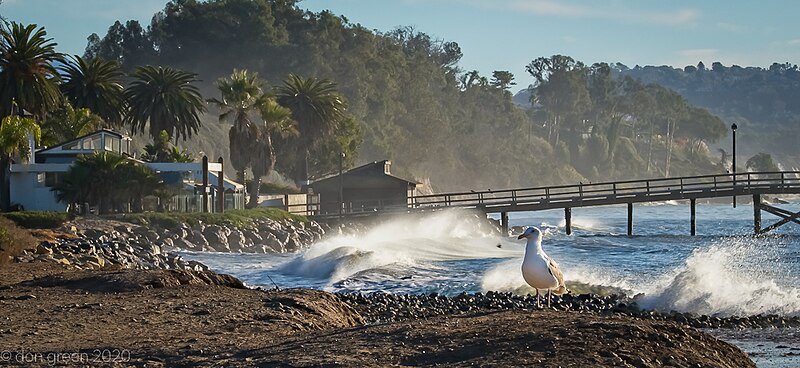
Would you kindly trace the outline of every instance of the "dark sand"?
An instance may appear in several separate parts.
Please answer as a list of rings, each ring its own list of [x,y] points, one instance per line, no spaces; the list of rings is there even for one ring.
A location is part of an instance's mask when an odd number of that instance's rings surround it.
[[[600,366],[675,367],[755,367],[741,350],[695,329],[672,322],[655,321],[626,317],[605,317],[594,314],[546,310],[471,313],[365,326],[361,315],[335,295],[319,291],[295,289],[277,291],[245,290],[237,279],[206,272],[170,271],[70,271],[50,263],[14,264],[0,271],[0,365],[41,366],[64,365],[164,367],[335,366],[387,366],[391,365],[596,367]]]

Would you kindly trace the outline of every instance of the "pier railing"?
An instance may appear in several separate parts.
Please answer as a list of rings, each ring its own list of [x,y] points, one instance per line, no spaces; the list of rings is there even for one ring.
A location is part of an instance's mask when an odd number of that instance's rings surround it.
[[[459,192],[412,196],[405,205],[396,202],[386,203],[379,201],[359,201],[343,203],[342,215],[366,215],[378,212],[388,213],[422,211],[449,208],[474,208],[489,213],[521,211],[531,211],[549,209],[688,199],[715,198],[738,195],[761,194],[800,194],[800,171],[781,171],[777,172],[749,172],[733,174],[723,174],[621,181],[509,189]],[[322,203],[310,203],[302,205],[307,209],[306,214],[314,216],[335,216],[341,213],[320,213],[319,208],[339,208],[340,204],[335,201],[326,201],[330,206],[322,206]],[[288,208],[297,214],[299,208]]]

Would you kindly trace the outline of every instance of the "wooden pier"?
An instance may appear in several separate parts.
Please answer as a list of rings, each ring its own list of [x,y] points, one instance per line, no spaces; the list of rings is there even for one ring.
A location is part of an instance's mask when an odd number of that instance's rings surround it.
[[[652,179],[539,187],[435,194],[409,197],[407,206],[387,206],[365,212],[352,211],[341,216],[358,216],[386,213],[432,211],[449,208],[475,209],[487,213],[500,214],[501,226],[508,230],[508,212],[538,211],[552,209],[564,209],[567,235],[572,232],[572,208],[627,204],[627,235],[633,235],[634,204],[675,200],[688,200],[690,209],[690,235],[696,235],[696,204],[698,199],[710,199],[739,196],[752,196],[754,211],[754,234],[763,234],[789,222],[800,223],[800,214],[762,203],[762,195],[777,195],[800,194],[800,171],[783,171],[779,172],[758,172]],[[775,215],[783,219],[774,224],[761,228],[761,211]],[[315,213],[311,205],[307,214],[314,217],[336,216],[340,214]]]

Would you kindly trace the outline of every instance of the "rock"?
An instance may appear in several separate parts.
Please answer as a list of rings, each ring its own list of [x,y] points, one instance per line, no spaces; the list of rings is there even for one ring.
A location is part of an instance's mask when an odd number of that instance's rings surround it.
[[[207,241],[209,247],[217,251],[222,252],[228,252],[231,250],[228,243],[227,237],[228,229],[217,225],[210,225],[204,229],[202,234]]]
[[[204,250],[209,249],[209,243],[201,231],[194,229],[188,239],[191,243],[195,244],[198,248],[198,250]]]
[[[286,252],[286,248],[285,248],[283,243],[272,233],[268,233],[266,237],[263,240],[263,244],[265,247],[273,252],[282,253]]]
[[[248,245],[248,239],[244,235],[242,231],[238,230],[233,230],[227,238],[227,242],[230,250],[235,252],[237,251],[241,252],[246,248],[252,247],[253,243],[251,240]]]
[[[53,252],[50,243],[46,242],[41,242],[37,247],[35,253],[38,254],[52,254]]]

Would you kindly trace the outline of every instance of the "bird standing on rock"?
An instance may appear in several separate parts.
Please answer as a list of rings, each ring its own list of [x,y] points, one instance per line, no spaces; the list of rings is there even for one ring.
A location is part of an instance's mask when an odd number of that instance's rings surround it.
[[[525,250],[525,254],[521,268],[523,277],[527,284],[536,289],[537,306],[541,307],[539,289],[547,290],[547,299],[548,307],[550,307],[550,293],[565,294],[566,290],[562,274],[555,261],[544,252],[541,245],[542,239],[542,235],[541,230],[535,227],[528,227],[517,239],[527,238],[527,242]]]

